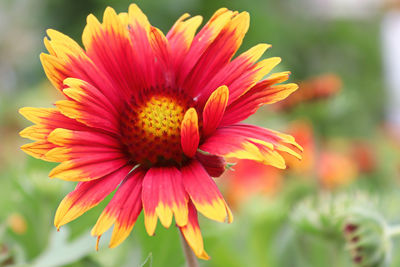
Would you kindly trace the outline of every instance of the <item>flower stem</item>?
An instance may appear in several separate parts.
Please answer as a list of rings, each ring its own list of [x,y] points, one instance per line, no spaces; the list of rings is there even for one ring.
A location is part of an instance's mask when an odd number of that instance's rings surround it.
[[[198,267],[199,265],[197,259],[192,250],[185,239],[181,232],[179,230],[182,249],[183,251],[186,259],[187,267]]]

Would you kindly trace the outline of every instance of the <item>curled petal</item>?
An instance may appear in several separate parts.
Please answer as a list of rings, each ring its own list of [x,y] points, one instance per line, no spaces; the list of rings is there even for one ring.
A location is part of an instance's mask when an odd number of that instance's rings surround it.
[[[193,157],[195,154],[197,150],[199,143],[200,138],[198,126],[198,118],[196,110],[194,108],[190,108],[185,114],[181,124],[181,145],[184,153],[189,157]]]
[[[203,133],[206,137],[215,131],[219,125],[224,115],[225,109],[228,103],[229,91],[226,86],[221,86],[213,92],[207,102],[204,108],[203,113]]]

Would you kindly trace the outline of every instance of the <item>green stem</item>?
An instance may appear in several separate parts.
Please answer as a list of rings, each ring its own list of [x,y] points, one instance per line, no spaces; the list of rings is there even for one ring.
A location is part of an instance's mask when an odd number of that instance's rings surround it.
[[[186,259],[187,267],[198,267],[199,265],[197,259],[192,250],[188,244],[186,240],[180,231],[179,230],[180,235],[181,243],[184,254]]]

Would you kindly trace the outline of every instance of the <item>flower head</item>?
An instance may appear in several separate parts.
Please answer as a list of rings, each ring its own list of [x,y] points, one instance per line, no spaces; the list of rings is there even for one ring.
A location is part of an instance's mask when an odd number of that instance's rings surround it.
[[[309,233],[323,237],[330,242],[334,242],[338,244],[344,244],[356,266],[368,267],[381,266],[388,266],[391,260],[393,243],[393,237],[400,235],[400,227],[397,225],[390,225],[383,215],[380,212],[383,203],[373,196],[360,192],[356,192],[349,194],[340,194],[336,195],[328,194],[322,194],[317,197],[307,198],[299,203],[292,212],[291,216],[291,220],[294,225],[301,232]]]
[[[392,250],[392,242],[390,232],[390,228],[383,217],[379,213],[367,209],[355,208],[350,211],[343,224],[343,232],[346,242],[346,246],[350,253],[353,261],[358,266],[368,267],[379,266],[387,266],[390,261]]]
[[[149,235],[154,235],[158,219],[164,227],[170,227],[173,218],[196,255],[201,258],[209,258],[204,250],[197,216],[198,212],[211,219],[222,222],[233,220],[232,214],[212,178],[220,176],[225,168],[224,158],[250,159],[280,168],[285,168],[285,162],[280,153],[284,152],[300,157],[296,150],[301,149],[291,136],[240,122],[256,112],[259,106],[280,101],[298,88],[295,84],[276,84],[288,80],[289,72],[274,73],[261,80],[280,62],[280,58],[270,58],[257,62],[269,45],[259,44],[233,59],[249,26],[249,15],[245,12],[240,13],[223,8],[217,11],[196,35],[196,31],[203,19],[199,16],[191,17],[186,13],[177,21],[166,35],[150,24],[147,18],[136,5],[132,3],[128,12],[118,14],[111,8],[106,8],[102,24],[92,15],[88,16],[82,39],[84,49],[67,36],[54,30],[48,30],[44,41],[49,54],[41,54],[41,60],[47,76],[54,86],[62,92],[64,99],[56,102],[54,108],[21,108],[20,113],[36,124],[23,130],[20,135],[36,141],[21,147],[25,152],[37,158],[60,163],[48,176],[79,182],[76,188],[63,199],[56,213],[54,226],[59,227],[75,219],[99,203],[117,187],[116,193],[100,216],[92,231],[93,235],[99,237],[114,224],[110,247],[115,247],[129,235],[142,208],[146,229]]]

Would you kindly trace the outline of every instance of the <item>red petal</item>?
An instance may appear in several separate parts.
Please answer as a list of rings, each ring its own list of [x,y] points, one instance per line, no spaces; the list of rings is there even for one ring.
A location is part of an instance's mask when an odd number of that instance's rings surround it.
[[[211,134],[216,130],[220,123],[224,115],[225,109],[228,103],[229,91],[226,86],[221,86],[213,92],[209,98],[204,108],[203,113],[203,133],[205,137]]]
[[[99,203],[116,188],[121,181],[122,181],[132,168],[132,166],[126,166],[112,173],[94,181],[84,182],[78,183],[77,187],[64,198],[60,204],[56,212],[54,223],[57,228],[75,219]]]
[[[184,226],[179,228],[184,237],[186,241],[192,249],[196,256],[202,259],[208,260],[210,258],[207,254],[204,249],[203,240],[200,229],[198,221],[197,211],[191,201],[189,201],[188,206],[189,214],[189,218],[188,223]]]
[[[146,229],[149,235],[153,235],[157,224],[157,216],[164,227],[168,228],[171,223],[173,213],[175,216],[176,223],[180,226],[186,225],[188,219],[187,210],[187,205],[188,197],[183,187],[181,173],[174,167],[153,167],[147,172],[143,182],[143,190],[142,195],[143,207],[145,215],[145,223]]]
[[[55,108],[42,108],[24,107],[19,110],[20,114],[30,121],[36,124],[44,126],[49,129],[53,130],[56,128],[65,128],[73,130],[83,130],[88,128],[78,122],[63,115],[60,111]]]
[[[196,31],[202,21],[202,16],[196,16],[186,20],[185,19],[189,17],[189,14],[184,14],[178,19],[167,35],[168,42],[170,46],[170,52],[173,56],[171,60],[173,60],[173,69],[178,70],[186,56],[187,53],[191,45]]]
[[[105,232],[114,224],[115,224],[109,246],[111,247],[115,247],[125,240],[131,231],[142,209],[142,203],[141,196],[143,179],[145,175],[145,171],[141,168],[137,168],[130,173],[124,180],[107,206],[100,216],[96,224],[92,230],[92,235],[100,237]]]
[[[94,131],[76,131],[60,128],[53,130],[48,137],[49,142],[51,142],[59,146],[65,146],[78,145],[91,146],[104,147],[121,148],[120,142],[115,138],[109,135]]]
[[[136,64],[134,53],[133,45],[131,41],[127,25],[125,25],[112,8],[108,7],[104,13],[102,25],[95,16],[91,15],[87,16],[87,23],[82,36],[82,40],[88,55],[99,68],[104,73],[108,76],[115,88],[118,88],[118,94],[125,98],[130,97],[130,93],[140,86],[140,81],[135,77],[143,77],[141,71]]]
[[[228,125],[239,122],[246,119],[257,111],[259,107],[265,104],[271,104],[281,100],[285,98],[299,87],[295,84],[286,84],[273,86],[269,86],[270,82],[268,79],[264,81],[259,83],[253,87],[242,96],[228,106],[225,113],[224,117],[222,120],[221,125]]]
[[[301,150],[301,147],[297,144],[292,136],[287,135],[274,131],[251,125],[243,124],[236,124],[220,128],[200,146],[200,149],[216,155],[241,159],[249,159],[258,161],[268,165],[274,166],[278,168],[286,168],[283,157],[277,152],[286,152],[296,157],[301,158],[301,156],[294,150],[297,149]]]
[[[220,69],[222,69],[230,60],[240,46],[249,26],[249,15],[246,11],[239,14],[235,12],[217,36],[202,54],[196,64],[188,75],[184,84],[183,88],[189,88],[193,97],[201,95],[205,87]]]
[[[81,79],[91,84],[100,90],[114,105],[118,105],[120,102],[120,95],[103,71],[87,56],[85,52],[77,43],[67,36],[54,30],[48,30],[47,33],[51,40],[45,39],[45,43],[46,47],[50,53],[50,55],[42,53],[40,57],[43,66],[47,76],[56,88],[62,91],[65,87],[63,81],[68,77]]]
[[[56,102],[56,105],[63,114],[68,117],[76,120],[88,126],[101,129],[115,134],[119,134],[119,128],[117,118],[120,116],[119,113],[103,94],[100,93],[97,88],[81,80],[71,78],[67,78],[64,82],[68,87],[63,91],[71,100],[63,100]]]
[[[234,13],[226,8],[222,8],[217,11],[214,14],[211,18],[207,23],[199,32],[194,38],[189,50],[186,55],[181,67],[177,72],[179,74],[178,81],[178,85],[182,85],[185,80],[196,64],[202,55],[219,34],[228,22],[229,23]]]
[[[183,178],[183,182],[185,189],[188,193],[197,210],[207,217],[211,219],[223,222],[227,220],[232,223],[233,217],[227,205],[215,183],[202,166],[197,160],[193,160],[187,165],[181,168]]]
[[[264,44],[260,44],[253,47],[247,51],[243,53],[230,62],[220,70],[214,74],[214,75],[203,88],[201,95],[199,98],[200,103],[205,102],[213,90],[218,87],[222,85],[226,85],[229,89],[233,97],[236,97],[245,91],[253,84],[254,84],[256,79],[263,78],[257,75],[257,64],[254,64],[262,55],[265,51],[271,45]]]
[[[198,123],[198,119],[196,110],[194,108],[190,108],[185,114],[181,124],[181,145],[184,153],[189,157],[193,157],[195,154],[197,150],[199,143],[200,138],[199,134]]]

